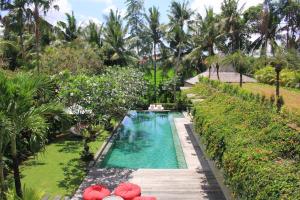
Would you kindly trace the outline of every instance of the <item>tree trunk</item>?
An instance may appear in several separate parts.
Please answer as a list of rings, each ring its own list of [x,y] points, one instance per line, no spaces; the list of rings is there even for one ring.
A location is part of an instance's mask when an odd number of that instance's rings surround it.
[[[181,47],[179,47],[178,53],[177,60],[175,68],[175,72],[174,83],[173,89],[174,91],[173,90],[174,94],[174,104],[176,101],[176,87],[177,75],[179,66],[181,51]]]
[[[16,140],[16,135],[14,134],[11,139],[11,154],[13,163],[14,179],[16,192],[19,197],[22,198],[22,189],[20,175],[18,159],[17,155]]]
[[[240,87],[242,87],[243,83],[243,76],[241,72],[240,74]]]
[[[3,170],[4,172],[3,152],[2,154],[3,148],[3,138],[1,132],[0,134],[0,199],[4,199],[5,183],[4,174]]]
[[[219,69],[220,67],[218,63],[216,63],[217,77],[220,82],[219,72]]]
[[[280,94],[280,71],[278,70],[276,70],[276,94],[277,100],[279,98]]]
[[[208,77],[210,80],[211,76],[211,66],[209,66],[209,73]]]
[[[154,91],[154,100],[156,105],[157,101],[156,103],[157,100],[156,95],[157,95],[156,84],[156,73],[157,69],[155,68],[157,68],[156,63],[156,43],[154,43],[154,86],[155,84]]]
[[[39,56],[40,52],[40,29],[39,31],[40,23],[39,14],[38,3],[35,2],[34,5],[34,12],[35,26],[35,30],[36,46],[37,62],[37,70],[39,74],[40,70],[40,62],[39,64],[40,58]]]

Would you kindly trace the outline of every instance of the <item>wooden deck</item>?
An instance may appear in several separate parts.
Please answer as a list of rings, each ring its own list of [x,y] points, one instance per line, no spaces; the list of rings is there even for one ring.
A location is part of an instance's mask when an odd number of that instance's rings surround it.
[[[89,186],[95,184],[101,184],[106,186],[112,190],[120,183],[125,182],[131,182],[140,185],[142,190],[142,195],[151,195],[157,197],[158,200],[222,200],[226,199],[216,179],[208,165],[205,161],[205,158],[201,150],[190,131],[192,130],[188,127],[192,124],[186,116],[185,118],[175,118],[174,120],[180,141],[187,165],[187,169],[106,169],[92,168],[84,181],[76,193],[72,200],[78,200],[83,198],[81,196],[84,189]]]

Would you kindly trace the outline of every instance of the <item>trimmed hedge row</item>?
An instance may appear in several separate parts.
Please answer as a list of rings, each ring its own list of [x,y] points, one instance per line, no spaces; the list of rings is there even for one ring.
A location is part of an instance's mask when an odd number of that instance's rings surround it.
[[[200,134],[203,141],[207,148],[207,152],[211,158],[215,160],[219,167],[223,168],[226,182],[232,189],[237,199],[300,199],[300,134],[296,131],[289,128],[286,124],[286,119],[279,115],[270,103],[266,100],[262,101],[262,97],[251,96],[243,94],[243,92],[232,92],[232,89],[228,89],[227,84],[214,83],[202,80],[198,85],[192,88],[192,92],[205,97],[205,101],[196,104],[194,108],[194,115],[196,132]]]

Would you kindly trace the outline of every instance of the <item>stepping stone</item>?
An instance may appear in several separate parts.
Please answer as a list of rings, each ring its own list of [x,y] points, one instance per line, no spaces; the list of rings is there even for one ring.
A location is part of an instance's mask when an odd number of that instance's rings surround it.
[[[47,194],[43,196],[42,200],[49,200],[50,199],[50,195],[48,194]]]
[[[188,99],[189,98],[192,98],[196,96],[196,94],[187,94]]]
[[[56,196],[56,198],[55,196],[53,200],[61,200],[61,196],[59,195]]]
[[[203,101],[205,100],[203,99],[192,99],[192,101],[191,99],[192,103],[204,102]]]

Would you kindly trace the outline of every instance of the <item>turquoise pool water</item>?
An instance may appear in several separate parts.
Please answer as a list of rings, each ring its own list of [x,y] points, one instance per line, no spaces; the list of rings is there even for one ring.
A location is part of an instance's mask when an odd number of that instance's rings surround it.
[[[121,126],[118,130],[116,137],[109,151],[102,162],[98,164],[99,167],[104,168],[130,168],[134,169],[139,168],[162,169],[167,169],[186,168],[184,157],[173,120],[173,117],[181,115],[180,113],[170,112],[141,112],[131,111],[128,116],[124,118]]]

